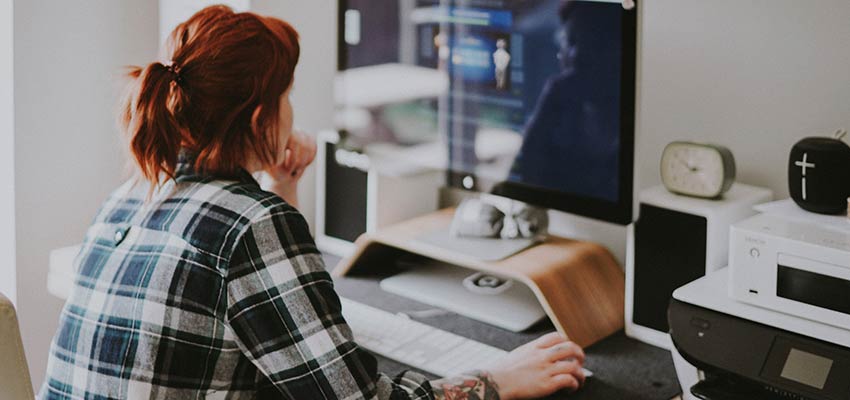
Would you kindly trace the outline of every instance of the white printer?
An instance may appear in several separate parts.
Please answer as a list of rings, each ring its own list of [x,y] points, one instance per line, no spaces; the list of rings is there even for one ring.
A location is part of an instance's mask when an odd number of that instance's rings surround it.
[[[806,212],[784,202],[778,202],[764,207],[767,212],[736,223],[731,227],[729,261],[731,280],[728,290],[731,297],[740,301],[850,330],[850,219],[838,216],[825,216]]]

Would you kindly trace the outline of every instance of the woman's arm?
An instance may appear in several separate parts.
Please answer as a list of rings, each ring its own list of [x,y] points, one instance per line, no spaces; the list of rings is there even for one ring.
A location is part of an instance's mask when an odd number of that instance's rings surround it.
[[[269,183],[266,189],[278,195],[295,208],[299,208],[298,197],[298,184],[307,167],[314,161],[317,150],[317,145],[315,140],[311,136],[294,130],[288,138],[285,146],[283,162],[276,166],[269,168],[265,172],[269,179]]]
[[[301,399],[371,398],[386,399],[401,399],[420,398],[452,399],[462,392],[470,399],[499,399],[499,391],[490,374],[481,372],[455,378],[430,382],[416,373],[406,373],[393,379],[378,373],[376,359],[354,343],[350,329],[342,317],[340,302],[302,216],[291,207],[281,204],[259,219],[252,222],[251,227],[240,240],[231,259],[227,279],[228,308],[227,321],[244,353],[265,376],[287,397]]]

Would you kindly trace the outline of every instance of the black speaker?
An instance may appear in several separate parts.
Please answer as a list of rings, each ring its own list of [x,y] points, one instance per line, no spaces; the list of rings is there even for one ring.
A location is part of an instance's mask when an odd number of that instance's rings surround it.
[[[337,148],[334,143],[324,143],[326,154],[332,155],[323,159],[325,173],[324,190],[325,195],[323,228],[326,235],[350,242],[354,242],[359,236],[367,231],[367,195],[368,173],[353,166],[342,164],[335,156]]]
[[[707,233],[707,220],[705,216],[692,214],[641,203],[640,208],[640,219],[635,223],[634,274],[634,296],[633,323],[666,333],[669,329],[666,312],[671,295],[675,289],[705,275],[706,271]]]
[[[702,199],[670,193],[662,185],[647,189],[639,194],[639,218],[629,230],[626,266],[626,334],[641,341],[669,349],[671,345],[668,334],[667,308],[673,292],[679,287],[727,265],[729,227],[734,223],[754,214],[753,205],[769,201],[773,193],[767,189],[736,183],[721,199]]]
[[[350,255],[355,249],[354,241],[361,235],[392,224],[434,211],[438,208],[438,188],[444,183],[444,172],[435,169],[421,168],[398,168],[401,164],[396,161],[400,156],[389,154],[370,156],[368,152],[340,145],[341,137],[337,131],[322,131],[317,138],[318,145],[316,167],[316,243],[322,251],[344,257]]]
[[[824,214],[837,214],[844,213],[847,209],[847,201],[850,196],[850,146],[838,138],[818,137],[809,137],[797,142],[791,150],[788,165],[788,173],[789,189],[792,199],[802,208],[812,212]]]

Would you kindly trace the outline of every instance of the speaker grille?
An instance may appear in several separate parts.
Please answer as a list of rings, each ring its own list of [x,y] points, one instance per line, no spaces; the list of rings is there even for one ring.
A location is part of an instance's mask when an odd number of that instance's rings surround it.
[[[657,207],[641,203],[639,220],[635,223],[634,256],[634,278],[633,323],[663,332],[668,332],[667,310],[672,293],[675,289],[705,275],[707,221],[704,217]]]
[[[326,143],[326,152],[325,209],[325,218],[324,229],[326,235],[332,237],[352,242],[366,231],[367,223],[366,213],[367,209],[367,188],[368,174],[362,170],[342,165],[337,162],[335,156],[336,146],[331,143]]]

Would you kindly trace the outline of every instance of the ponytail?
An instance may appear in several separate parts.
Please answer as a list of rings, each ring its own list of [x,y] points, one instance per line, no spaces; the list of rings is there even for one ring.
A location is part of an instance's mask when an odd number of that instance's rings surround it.
[[[179,112],[181,92],[179,74],[172,66],[168,66],[156,61],[145,68],[133,67],[127,74],[136,81],[126,99],[122,122],[129,137],[130,150],[145,179],[155,184],[162,183],[160,174],[164,173],[169,179],[174,176],[179,151],[184,140],[184,128],[176,116]]]
[[[166,54],[175,62],[168,65],[156,62],[144,67],[132,67],[128,72],[131,81],[119,115],[119,124],[128,137],[130,151],[143,179],[151,183],[151,189],[175,177],[179,153],[184,149],[194,154],[193,170],[201,174],[224,178],[232,178],[248,165],[260,164],[264,167],[275,166],[282,154],[279,114],[281,97],[291,86],[300,51],[297,32],[285,21],[248,12],[236,13],[226,6],[211,6],[203,9],[175,28],[168,41]]]

